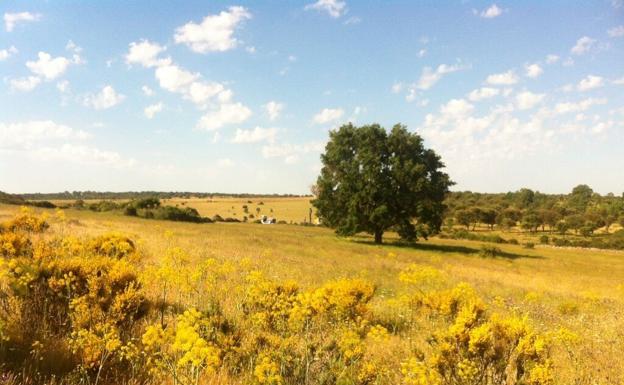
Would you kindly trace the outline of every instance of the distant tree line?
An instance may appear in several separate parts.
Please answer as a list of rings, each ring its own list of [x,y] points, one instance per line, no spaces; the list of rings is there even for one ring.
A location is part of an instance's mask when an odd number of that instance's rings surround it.
[[[151,198],[166,199],[178,198],[183,199],[198,198],[203,199],[210,198],[230,197],[239,198],[267,198],[290,197],[304,197],[310,195],[282,194],[227,193],[201,192],[179,192],[145,191],[111,192],[83,191],[74,191],[72,192],[66,191],[55,193],[29,193],[19,194],[19,196],[26,200],[75,200],[79,199],[86,200],[125,200]]]
[[[445,201],[446,206],[445,221],[448,227],[463,226],[467,230],[474,230],[479,226],[484,226],[490,229],[504,229],[519,228],[532,233],[543,232],[565,234],[569,232],[584,236],[590,236],[601,227],[608,234],[615,223],[624,227],[624,194],[618,197],[613,194],[601,195],[595,192],[585,184],[576,186],[569,194],[545,194],[525,188],[518,191],[499,194],[489,194],[469,192],[450,192]]]

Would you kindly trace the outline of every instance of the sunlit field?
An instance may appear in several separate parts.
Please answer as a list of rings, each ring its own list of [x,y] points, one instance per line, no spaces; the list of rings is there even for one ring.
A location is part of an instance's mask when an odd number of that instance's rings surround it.
[[[289,223],[297,223],[309,221],[310,211],[313,208],[310,202],[311,197],[275,198],[266,198],[262,197],[256,198],[215,197],[210,199],[192,198],[188,199],[176,198],[162,200],[163,204],[184,206],[185,205],[192,207],[198,210],[201,216],[212,218],[215,215],[219,215],[224,218],[229,217],[238,219],[242,221],[246,215],[249,218],[252,214],[255,219],[259,219],[264,215]],[[313,213],[312,220],[316,219]],[[244,210],[247,205],[247,212]]]
[[[85,326],[67,337],[39,328],[48,335],[19,336],[20,325],[3,324],[3,336],[16,353],[5,358],[10,365],[18,365],[23,355],[34,354],[42,360],[29,362],[25,375],[50,372],[70,383],[81,378],[79,372],[63,373],[77,359],[86,370],[101,369],[100,382],[197,383],[260,383],[267,384],[324,383],[319,376],[333,375],[329,380],[343,383],[416,384],[434,383],[440,379],[419,364],[421,358],[444,357],[443,344],[432,343],[431,336],[450,342],[458,323],[452,303],[471,303],[485,313],[487,327],[502,328],[500,333],[520,333],[532,347],[526,357],[526,371],[549,378],[526,377],[523,383],[588,384],[617,384],[624,381],[624,279],[624,252],[602,251],[502,244],[496,257],[484,257],[481,242],[432,238],[407,246],[390,234],[385,245],[374,245],[368,236],[340,238],[327,228],[277,224],[227,223],[197,224],[148,220],[107,213],[67,210],[36,210],[45,213],[50,227],[40,234],[32,234],[34,243],[66,236],[79,243],[106,234],[123,234],[133,241],[137,249],[127,261],[135,269],[141,289],[151,306],[128,330],[115,332],[115,343],[107,347],[107,334]],[[210,316],[206,322],[214,322],[215,305],[222,323],[214,340],[209,342],[210,350],[183,350],[180,329],[191,316],[183,310],[196,309]],[[308,296],[320,295],[320,290],[339,306],[301,315],[305,326],[294,326],[296,312]],[[21,210],[17,206],[0,206],[0,221],[8,221]],[[150,336],[163,322],[173,335],[154,342]],[[192,357],[177,368],[186,351],[208,359],[194,367]],[[73,349],[79,335],[92,342],[90,350]],[[15,311],[11,320],[26,323],[24,312]],[[133,367],[154,365],[149,375],[138,369]],[[305,206],[302,201],[290,200],[285,206]],[[3,304],[18,309],[19,298]],[[220,207],[241,205],[226,199]],[[50,359],[63,361],[63,365],[51,365]],[[346,295],[344,299],[332,299],[332,295]],[[173,362],[177,375],[166,363]],[[177,330],[171,329],[177,318]],[[61,353],[66,345],[70,353]],[[274,203],[264,200],[267,207]]]

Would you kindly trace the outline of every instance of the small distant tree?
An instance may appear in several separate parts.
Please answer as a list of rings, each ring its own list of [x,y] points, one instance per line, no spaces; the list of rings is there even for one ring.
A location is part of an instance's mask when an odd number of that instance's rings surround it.
[[[532,212],[527,212],[523,217],[522,219],[521,226],[523,229],[528,230],[531,232],[536,232],[538,227],[541,225],[540,219],[539,217],[536,213]]]
[[[322,223],[334,228],[340,235],[351,235],[363,231],[374,235],[375,243],[382,243],[383,232],[395,228],[402,239],[411,240],[439,231],[445,207],[443,201],[452,183],[447,174],[441,171],[444,166],[440,158],[433,150],[425,148],[421,137],[398,124],[389,132],[377,124],[356,127],[350,123],[330,132],[330,139],[321,158],[323,167],[316,183],[317,196],[312,202]]]
[[[463,209],[455,211],[455,219],[457,222],[459,224],[466,227],[466,230],[469,230],[471,225],[473,222],[473,215],[471,211]]]
[[[497,215],[498,215],[497,211],[491,208],[485,208],[480,211],[480,216],[479,220],[480,222],[489,226],[489,227],[491,231],[496,223]]]
[[[565,221],[567,225],[567,228],[574,230],[577,234],[581,228],[585,223],[585,219],[583,215],[577,214],[566,216]]]

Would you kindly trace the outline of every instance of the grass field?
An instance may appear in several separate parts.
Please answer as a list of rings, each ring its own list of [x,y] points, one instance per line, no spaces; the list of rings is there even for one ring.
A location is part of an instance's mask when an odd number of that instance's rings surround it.
[[[538,330],[553,333],[563,328],[575,334],[573,341],[553,349],[556,384],[624,384],[624,252],[558,248],[537,245],[533,250],[517,245],[499,245],[502,252],[497,258],[480,257],[481,242],[432,238],[412,245],[401,245],[392,234],[387,235],[385,245],[374,245],[368,236],[340,238],[327,228],[289,225],[263,225],[239,223],[195,224],[147,220],[106,213],[66,210],[67,222],[63,224],[52,221],[51,234],[68,233],[78,237],[95,236],[113,231],[122,232],[137,241],[144,253],[146,264],[157,262],[171,246],[179,247],[188,254],[190,268],[210,258],[235,263],[243,260],[275,281],[294,280],[303,288],[312,288],[334,279],[359,277],[376,285],[377,295],[370,305],[381,314],[392,311],[383,308],[388,300],[399,297],[407,288],[398,278],[400,272],[413,264],[434,268],[442,274],[446,287],[465,281],[472,286],[493,311],[505,314],[527,315]],[[247,204],[255,210],[256,200],[217,199],[210,202],[168,200],[168,204],[187,204],[198,209],[202,215],[234,216],[234,212],[240,217],[242,204]],[[277,218],[300,220],[307,214],[308,202],[301,198],[282,200],[263,199],[262,213],[272,207]],[[423,323],[420,331],[395,336],[397,347],[391,353],[410,351],[412,344],[425,347],[424,331],[434,327]],[[8,220],[20,209],[15,206],[0,205],[0,221]],[[396,370],[398,374],[401,357],[397,357]]]
[[[297,223],[309,220],[309,213],[312,208],[310,201],[311,197],[273,198],[246,198],[217,197],[210,199],[191,198],[189,199],[176,198],[170,199],[163,199],[161,203],[165,205],[182,206],[187,206],[197,209],[201,216],[212,218],[215,215],[219,215],[224,218],[230,217],[242,220],[244,216],[249,216],[251,213],[257,219],[264,215],[288,222]],[[244,206],[247,206],[248,213],[244,213]],[[316,217],[313,215],[313,222]]]

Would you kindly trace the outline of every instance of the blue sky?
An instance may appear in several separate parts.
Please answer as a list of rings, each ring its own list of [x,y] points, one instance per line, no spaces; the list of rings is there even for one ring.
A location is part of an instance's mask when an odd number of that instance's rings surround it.
[[[624,192],[624,0],[576,2],[560,1],[483,2],[311,0],[302,2],[112,1],[0,2],[0,44],[0,191],[17,192],[80,190],[154,190],[276,193],[307,193],[320,168],[320,156],[330,130],[350,120],[358,125],[376,122],[388,127],[399,122],[418,133],[441,155],[458,190],[497,192],[527,187],[546,192],[568,192],[578,183],[587,183],[600,193]]]

